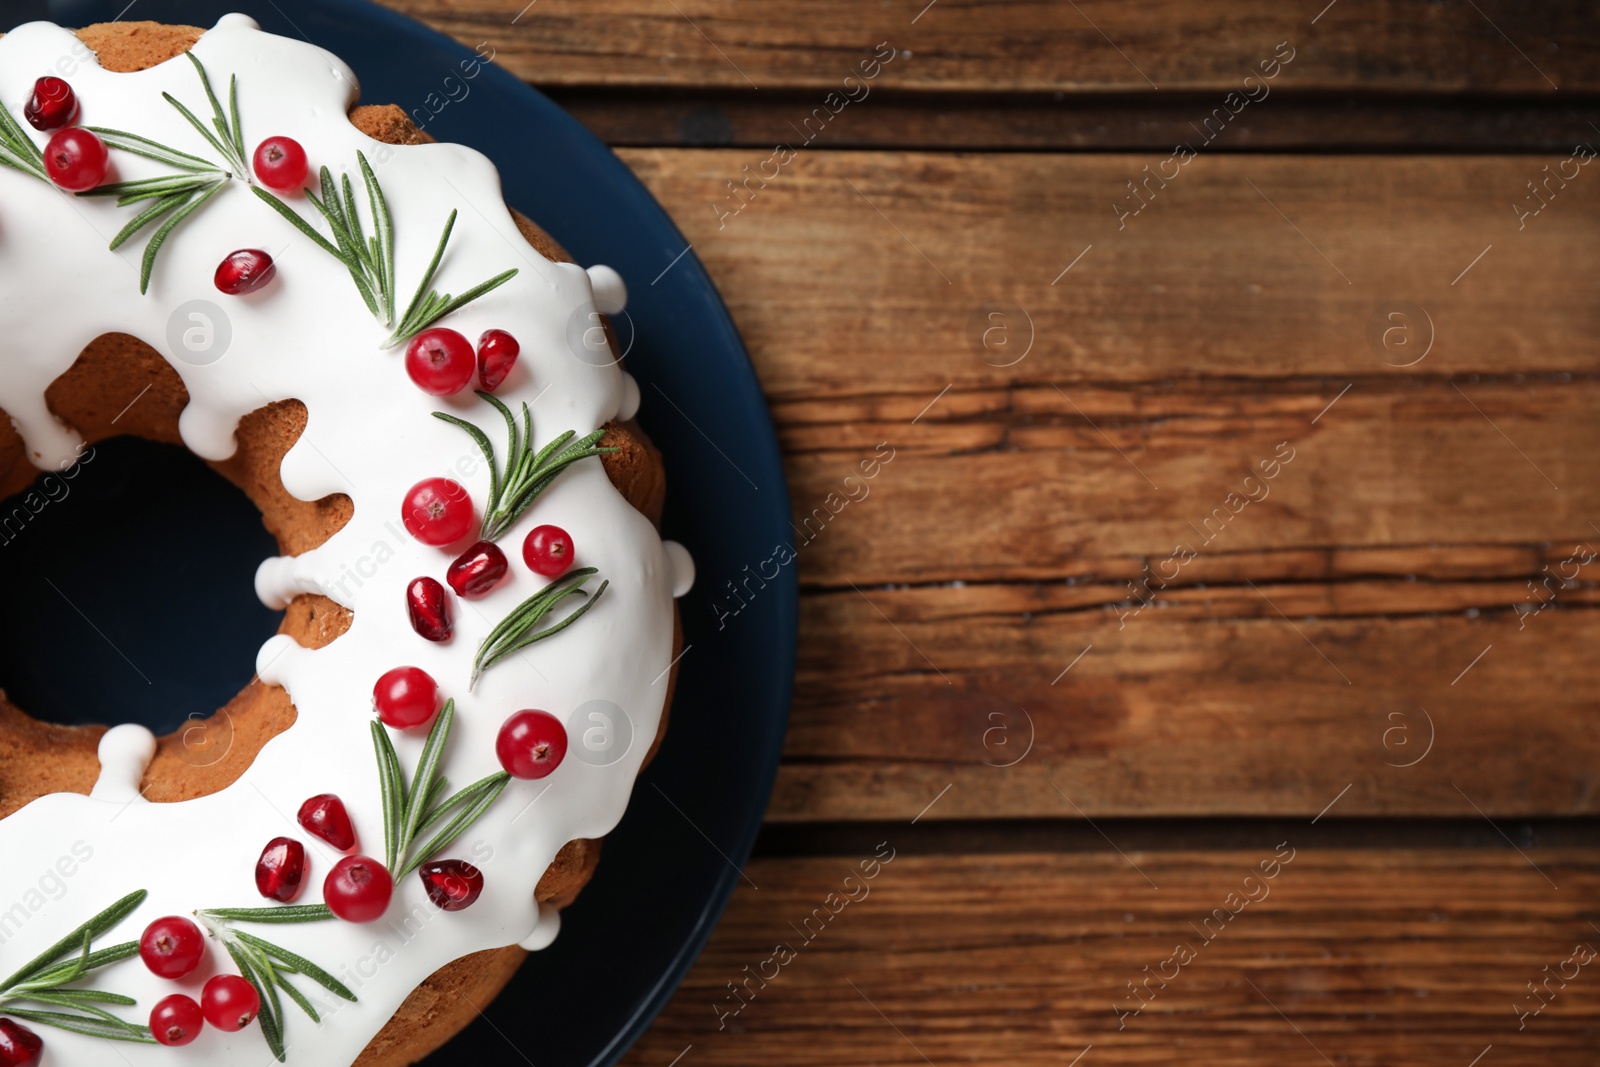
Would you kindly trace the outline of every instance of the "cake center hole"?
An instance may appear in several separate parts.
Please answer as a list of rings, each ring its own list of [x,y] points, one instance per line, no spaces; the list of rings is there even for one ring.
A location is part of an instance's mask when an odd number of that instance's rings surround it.
[[[63,725],[140,723],[160,735],[211,716],[251,680],[258,647],[277,630],[281,615],[264,607],[253,593],[254,572],[261,560],[279,551],[247,496],[182,447],[127,437],[101,442],[70,472],[40,475],[28,490],[0,502],[0,583],[10,615],[0,647],[0,683],[11,703],[37,720]]]

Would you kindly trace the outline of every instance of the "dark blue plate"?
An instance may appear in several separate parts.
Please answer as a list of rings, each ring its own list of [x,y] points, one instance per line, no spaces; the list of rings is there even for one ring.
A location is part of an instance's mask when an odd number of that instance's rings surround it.
[[[793,567],[785,568],[719,629],[713,594],[790,542],[788,496],[771,423],[747,354],[709,278],[661,207],[607,148],[548,100],[496,66],[472,79],[470,97],[438,110],[442,83],[472,51],[396,13],[356,0],[140,0],[130,18],[209,26],[228,11],[243,10],[272,32],[309,39],[346,59],[360,77],[366,102],[394,102],[426,119],[429,134],[485,150],[502,169],[508,200],[545,226],[582,264],[612,264],[629,283],[633,345],[627,363],[643,390],[642,423],[666,455],[670,488],[664,533],[688,545],[700,569],[695,591],[681,602],[686,644],[668,739],[641,781],[593,882],[565,915],[556,945],[534,956],[480,1020],[426,1063],[516,1062],[507,1042],[541,1065],[613,1064],[648,1025],[689,968],[729,897],[761,823],[783,740],[794,672],[797,598]],[[191,456],[143,443],[111,442],[81,472],[71,495],[47,506],[0,551],[0,587],[48,613],[30,629],[43,636],[0,657],[0,686],[39,717],[69,722],[74,709],[103,709],[168,730],[192,708],[212,711],[248,679],[256,648],[276,621],[251,601],[250,575],[271,548],[252,509]],[[115,19],[128,0],[0,0],[0,29],[39,18],[74,26]],[[185,622],[165,580],[175,575],[214,605],[205,619]],[[104,517],[119,523],[116,537],[88,537]],[[22,628],[13,613],[3,646]]]

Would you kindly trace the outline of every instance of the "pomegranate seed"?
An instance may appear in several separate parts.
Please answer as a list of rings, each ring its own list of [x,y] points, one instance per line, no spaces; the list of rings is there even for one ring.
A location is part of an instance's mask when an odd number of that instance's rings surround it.
[[[432,328],[419,334],[409,343],[405,358],[406,369],[413,382],[426,393],[436,396],[448,396],[459,392],[471,382],[476,362],[470,342],[457,331],[446,328]]]
[[[356,839],[351,820],[341,798],[332,794],[322,794],[309,799],[299,808],[298,821],[305,830],[341,851],[348,851],[355,847]]]
[[[440,643],[448,641],[453,633],[452,613],[444,587],[436,580],[430,577],[421,577],[414,580],[407,588],[407,604],[411,625],[418,634],[427,640]]]
[[[0,1019],[0,1067],[38,1067],[42,1059],[43,1042],[34,1032],[9,1019]]]
[[[295,899],[301,891],[306,872],[305,849],[301,842],[285,837],[278,837],[271,840],[262,852],[255,869],[255,879],[258,890],[263,897],[286,903]]]
[[[362,854],[341,859],[326,878],[324,886],[324,901],[337,917],[350,922],[361,923],[370,922],[382,916],[387,909],[394,888],[389,872],[377,861]]]
[[[226,1032],[236,1032],[244,1029],[256,1018],[260,1007],[259,995],[251,983],[238,975],[218,974],[207,981],[202,992],[201,1009],[206,1022]]]
[[[176,915],[155,920],[145,930],[140,940],[140,956],[150,971],[159,977],[171,979],[180,979],[193,972],[200,963],[205,953],[205,939],[198,927],[190,920]]]
[[[574,557],[574,546],[571,538],[565,530],[553,525],[542,525],[532,530],[524,541],[523,552],[524,561],[531,570],[547,577],[557,577],[570,567]]]
[[[461,860],[445,860],[424,864],[418,871],[431,901],[442,910],[452,912],[464,910],[475,902],[482,892],[484,881],[481,871],[471,864]]]
[[[540,779],[552,773],[561,763],[567,750],[567,736],[563,724],[552,715],[542,710],[527,709],[517,712],[506,720],[497,736],[496,751],[502,767],[513,776],[522,779]]]
[[[520,344],[511,334],[503,330],[492,329],[481,335],[478,346],[477,359],[480,384],[484,390],[492,392],[502,384],[513,368],[520,353]]]
[[[458,595],[468,598],[475,598],[486,594],[506,576],[508,569],[507,557],[498,546],[488,541],[478,541],[451,564],[447,572],[447,580]]]
[[[191,998],[183,994],[172,994],[156,1003],[151,1013],[149,1025],[153,1037],[158,1043],[168,1046],[181,1046],[189,1044],[199,1035],[204,1025],[204,1017],[200,1006]]]
[[[406,666],[392,669],[381,676],[374,687],[374,706],[381,720],[390,727],[404,729],[423,725],[432,719],[439,705],[438,686],[431,676],[419,668]]]
[[[447,546],[466,536],[472,525],[474,514],[470,496],[460,484],[448,478],[436,477],[417,482],[408,493],[403,503],[402,518],[407,530],[420,542],[435,547]]]
[[[46,76],[36,80],[33,95],[24,110],[25,119],[36,129],[44,133],[72,125],[78,118],[79,106],[76,95],[68,83],[57,77]]]
[[[242,295],[254,292],[267,284],[275,274],[275,263],[267,252],[255,249],[244,249],[229,254],[217,268],[214,281],[218,290],[229,295]]]
[[[253,156],[253,167],[257,177],[267,187],[280,192],[292,192],[303,188],[310,170],[304,148],[296,141],[287,137],[276,136],[268,138],[260,143]]]
[[[46,172],[52,181],[61,188],[73,192],[84,192],[95,188],[104,182],[109,164],[109,154],[106,146],[97,135],[80,127],[71,127],[59,131],[50,138],[43,153]]]

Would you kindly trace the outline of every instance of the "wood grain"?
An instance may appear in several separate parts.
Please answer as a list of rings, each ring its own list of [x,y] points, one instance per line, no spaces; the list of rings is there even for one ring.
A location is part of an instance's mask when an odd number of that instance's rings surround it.
[[[1533,1009],[1527,985],[1561,969],[1579,943],[1600,949],[1589,906],[1600,880],[1594,853],[1534,851],[1526,861],[1513,851],[1319,851],[1292,837],[1280,853],[1276,837],[1246,851],[932,857],[898,854],[866,881],[858,865],[874,855],[759,861],[748,872],[759,891],[741,885],[696,969],[625,1063],[663,1067],[691,1047],[682,1064],[1046,1064],[1063,1067],[1093,1045],[1080,1064],[1315,1064],[1464,1067],[1493,1044],[1485,1063],[1590,1064],[1593,1058],[1595,966],[1567,965],[1565,985],[1552,978],[1543,1012],[1521,1021],[1512,1005]],[[782,941],[796,954],[763,988],[751,979],[747,1004],[720,1029],[713,1005],[736,1006],[727,984],[775,969],[767,961]],[[1165,985],[1151,978],[1148,1004],[1138,1016],[1118,1017],[1138,1003],[1126,986],[1163,969],[1181,943],[1193,956]],[[1225,924],[1212,917],[1208,941],[1196,929],[1216,909],[1239,909]]]
[[[727,87],[747,91],[803,87],[823,91],[837,87],[856,62],[882,40],[906,53],[880,77],[882,85],[936,91],[1162,91],[1233,88],[1284,40],[1297,54],[1282,78],[1284,87],[1322,91],[1377,90],[1417,92],[1593,90],[1599,77],[1600,24],[1591,5],[1569,0],[1522,6],[1506,0],[1480,0],[1475,4],[1392,4],[1377,0],[1343,0],[1317,17],[1321,5],[1252,0],[1222,6],[1186,0],[1081,0],[1072,4],[1041,4],[999,0],[794,0],[780,4],[751,0],[537,0],[399,0],[392,5],[472,45],[488,41],[502,64],[536,85]]]
[[[1574,583],[1556,596],[1535,582],[1600,541],[1600,496],[1588,467],[1600,450],[1593,302],[1571,279],[1593,271],[1597,196],[1578,178],[1520,231],[1503,191],[1529,167],[1518,159],[1205,158],[1119,232],[1106,207],[1114,178],[1139,171],[1138,158],[811,153],[721,228],[701,196],[747,157],[731,152],[636,151],[624,155],[672,209],[728,299],[765,381],[788,460],[806,639],[789,746],[772,812],[778,820],[907,818],[947,785],[955,786],[929,817],[1077,817],[1056,785],[1086,814],[1315,813],[1346,785],[1352,814],[1462,814],[1594,813],[1594,683],[1581,650],[1596,637],[1594,566],[1565,567]],[[1369,338],[1369,324],[1404,293],[1427,310],[1436,342],[1421,361]],[[732,626],[764,560],[711,561],[704,570],[719,625]],[[1035,718],[1039,742],[1027,761],[1002,774],[983,740],[997,713],[1020,727],[1019,707]],[[1015,345],[1031,316],[1035,344],[1020,361],[971,335],[974,311],[1003,304]],[[1419,707],[1436,717],[1438,750],[1404,773],[1389,715],[1408,715],[1420,737]],[[1049,282],[1089,242],[1096,246],[1058,285]],[[1487,645],[1494,655],[1451,684]],[[1271,480],[1260,470],[1290,453]]]
[[[1485,157],[1368,157],[1198,156],[1162,189],[1153,180],[1141,214],[1121,219],[1140,204],[1127,187],[1165,156],[802,152],[765,186],[730,192],[727,183],[760,171],[767,154],[747,151],[624,150],[621,155],[671,211],[728,299],[771,397],[779,403],[887,396],[908,421],[940,390],[1098,382],[1161,383],[1200,377],[1263,379],[1322,375],[1335,392],[1353,377],[1594,372],[1595,303],[1577,279],[1594,275],[1600,251],[1588,237],[1600,221],[1600,176],[1584,168],[1520,228],[1515,206],[1554,161]],[[1414,357],[1396,349],[1381,363],[1367,331],[1396,300],[1420,305],[1431,319],[1436,343],[1422,362],[1403,370],[1390,366]],[[988,310],[1009,309],[1008,327],[981,343]],[[662,249],[663,268],[682,249]]]

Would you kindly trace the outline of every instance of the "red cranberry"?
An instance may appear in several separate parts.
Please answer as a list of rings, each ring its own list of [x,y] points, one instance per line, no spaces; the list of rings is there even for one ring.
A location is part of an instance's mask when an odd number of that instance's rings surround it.
[[[278,837],[271,840],[262,852],[255,869],[255,879],[258,890],[263,897],[286,903],[295,899],[301,891],[306,873],[305,850],[301,842],[285,837]]]
[[[273,259],[267,252],[256,249],[244,249],[229,254],[217,268],[214,279],[217,290],[229,295],[244,295],[255,291],[266,285],[275,275],[276,268]]]
[[[502,767],[513,776],[522,779],[540,779],[552,773],[562,761],[567,749],[567,735],[564,727],[558,719],[545,711],[528,709],[517,712],[505,721],[497,737],[496,752]]]
[[[447,572],[447,580],[457,594],[470,599],[485,595],[504,578],[508,570],[507,558],[499,547],[488,541],[478,541],[451,564]]]
[[[332,794],[322,794],[313,797],[304,802],[298,812],[298,821],[306,831],[331,845],[339,851],[348,851],[355,847],[356,839],[350,818],[341,798]]]
[[[155,920],[145,930],[140,940],[140,956],[150,971],[159,977],[179,980],[194,971],[205,954],[205,938],[195,923],[183,917],[170,916]]]
[[[531,570],[547,577],[557,577],[570,567],[574,557],[574,548],[572,540],[565,530],[553,525],[542,525],[532,530],[524,541],[523,552],[524,561]]]
[[[447,642],[453,633],[452,611],[444,588],[437,580],[430,577],[418,577],[407,587],[407,604],[411,625],[418,634],[427,640],[440,643]]]
[[[54,131],[73,124],[78,118],[79,104],[75,93],[67,82],[57,77],[47,76],[36,80],[33,95],[24,108],[24,117],[35,129],[44,132]]]
[[[448,478],[436,477],[417,482],[409,491],[403,504],[402,517],[407,530],[420,542],[435,547],[447,546],[466,536],[472,526],[474,513],[470,494],[458,483]]]
[[[9,1019],[0,1019],[0,1067],[38,1067],[42,1059],[43,1042],[34,1032]]]
[[[97,188],[105,179],[109,164],[109,155],[106,145],[95,134],[81,127],[71,127],[59,131],[50,138],[43,152],[45,170],[52,181],[61,188],[73,192],[82,192]]]
[[[503,383],[513,368],[520,353],[520,344],[511,334],[503,330],[492,329],[481,335],[478,346],[477,359],[480,384],[484,390],[492,392]]]
[[[310,170],[304,148],[296,141],[288,137],[274,136],[261,142],[253,155],[253,167],[258,179],[269,188],[281,192],[293,192],[303,188]]]
[[[406,369],[413,382],[426,393],[436,396],[448,396],[459,392],[470,384],[475,366],[474,354],[470,342],[457,331],[446,328],[432,328],[419,333],[409,344],[405,358]]]
[[[208,980],[203,989],[201,1003],[202,1012],[206,1022],[226,1032],[236,1032],[244,1029],[256,1018],[260,1007],[259,995],[250,982],[237,975],[219,974]]]
[[[183,994],[173,994],[157,1002],[151,1013],[149,1024],[152,1035],[158,1043],[168,1046],[184,1046],[196,1039],[204,1026],[204,1017],[200,1006],[191,998]]]
[[[367,856],[355,855],[340,860],[326,878],[324,886],[324,901],[336,916],[349,922],[362,923],[374,921],[386,911],[392,895],[393,885],[390,873],[377,861]]]
[[[482,892],[484,881],[481,871],[471,864],[461,860],[445,860],[424,864],[418,871],[430,900],[442,910],[452,912],[464,910],[475,902]]]
[[[439,705],[438,686],[434,679],[424,671],[415,667],[406,666],[392,669],[381,676],[374,687],[374,705],[379,717],[387,725],[399,730],[423,725],[432,719]]]

